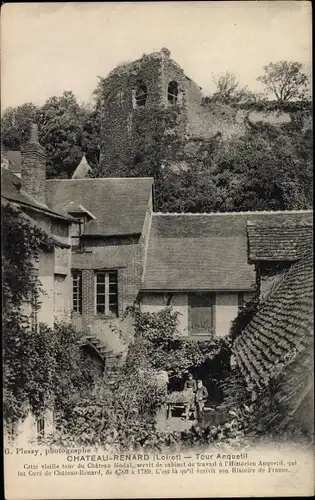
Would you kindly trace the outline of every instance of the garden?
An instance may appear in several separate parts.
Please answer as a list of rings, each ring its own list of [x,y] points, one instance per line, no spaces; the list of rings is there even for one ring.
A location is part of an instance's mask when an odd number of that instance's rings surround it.
[[[266,428],[264,423],[277,413],[276,384],[270,384],[261,394],[256,392],[246,383],[238,369],[231,361],[232,343],[256,312],[259,306],[256,295],[241,310],[234,322],[227,338],[210,338],[204,341],[189,340],[179,336],[177,330],[178,316],[170,307],[150,315],[132,307],[124,313],[132,316],[134,332],[125,360],[115,364],[115,368],[100,376],[93,371],[82,351],[84,332],[79,333],[69,324],[57,323],[53,329],[42,324],[35,332],[31,330],[23,310],[23,304],[39,294],[40,284],[34,273],[34,264],[41,249],[52,245],[48,237],[39,229],[33,227],[18,211],[7,206],[2,209],[3,242],[3,347],[4,413],[5,430],[14,440],[17,424],[25,419],[29,411],[39,419],[48,410],[54,411],[54,433],[44,438],[48,445],[98,445],[114,451],[142,449],[150,450],[177,449],[208,445],[242,447],[251,445],[253,441],[271,439],[288,439],[288,433],[299,440],[309,440],[297,429],[287,429],[281,435],[276,428]],[[194,380],[201,380],[208,394],[202,412],[180,425],[183,407],[173,426],[160,426],[161,418],[166,420],[167,402],[183,403],[182,394],[189,372]],[[20,252],[11,252],[12,247],[18,248]]]

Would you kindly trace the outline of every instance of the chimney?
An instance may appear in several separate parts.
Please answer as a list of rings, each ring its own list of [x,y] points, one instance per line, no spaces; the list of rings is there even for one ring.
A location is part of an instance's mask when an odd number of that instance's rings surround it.
[[[46,204],[46,195],[45,191],[46,185],[46,153],[44,148],[39,144],[38,137],[38,131],[37,124],[33,123],[31,126],[30,139],[28,143],[21,146],[22,163],[21,168],[21,173],[22,189],[25,191],[37,201]]]

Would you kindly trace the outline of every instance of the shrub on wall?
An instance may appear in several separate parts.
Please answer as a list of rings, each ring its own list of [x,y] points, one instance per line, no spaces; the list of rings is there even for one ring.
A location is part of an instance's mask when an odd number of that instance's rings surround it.
[[[25,306],[32,300],[38,301],[41,289],[41,285],[36,273],[36,262],[41,251],[50,251],[54,248],[48,236],[25,218],[22,213],[9,206],[4,206],[2,210],[3,246],[3,291],[2,336],[4,398],[4,419],[7,424],[14,425],[21,419],[25,418],[29,409],[37,417],[51,407],[59,408],[67,404],[75,391],[91,381],[89,374],[82,363],[80,353],[80,337],[70,325],[57,324],[53,330],[42,324],[36,332],[31,330],[29,320],[24,311]]]
[[[171,307],[167,307],[160,311],[155,313],[144,313],[137,310],[129,309],[128,314],[132,315],[134,323],[135,333],[134,341],[130,347],[127,359],[127,363],[131,364],[136,363],[143,363],[152,368],[160,370],[165,370],[171,375],[180,375],[185,371],[194,367],[198,367],[204,363],[213,361],[219,354],[229,350],[229,340],[222,338],[212,338],[202,341],[196,341],[185,338],[178,333],[178,313],[173,311]]]

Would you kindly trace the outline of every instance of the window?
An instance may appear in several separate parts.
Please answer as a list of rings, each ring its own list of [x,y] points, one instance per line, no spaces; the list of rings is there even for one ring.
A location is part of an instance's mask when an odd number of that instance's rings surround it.
[[[39,438],[43,438],[45,434],[45,422],[44,418],[41,418],[37,420],[37,435]]]
[[[73,292],[73,311],[80,313],[82,313],[82,275],[81,271],[74,271],[72,272]]]
[[[167,90],[168,96],[168,102],[172,105],[176,105],[178,98],[178,85],[176,81],[171,81],[168,86],[168,92]]]
[[[79,218],[77,223],[72,223],[71,228],[71,243],[72,249],[75,249],[80,250],[81,248],[81,241],[80,236],[82,232],[82,229],[83,221],[81,220]]]
[[[214,330],[214,308],[215,298],[214,294],[209,293],[199,292],[200,293],[189,294],[188,299],[188,316],[189,334],[194,335],[210,335]]]
[[[117,271],[112,271],[104,272],[96,272],[96,312],[101,314],[118,316],[118,288]]]
[[[127,118],[127,130],[129,134],[131,133],[132,129],[132,116],[130,113]]]
[[[240,310],[244,307],[245,303],[245,301],[244,292],[239,292],[238,295],[238,309]]]
[[[52,222],[52,234],[57,236],[64,237],[68,237],[69,235],[69,226],[67,222],[67,224],[63,224],[55,222]]]
[[[38,303],[36,294],[35,293],[32,295],[31,302],[31,313],[30,317],[31,325],[31,329],[33,333],[38,333]]]
[[[123,104],[124,100],[124,92],[120,90],[120,91],[117,92],[117,98],[119,103],[122,104]]]
[[[147,86],[141,81],[139,81],[136,86],[134,90],[134,103],[136,107],[141,107],[145,106],[147,98]]]

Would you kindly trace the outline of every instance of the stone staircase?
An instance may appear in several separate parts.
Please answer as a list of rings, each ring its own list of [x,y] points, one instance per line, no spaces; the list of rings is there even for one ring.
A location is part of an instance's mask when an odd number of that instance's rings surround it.
[[[117,354],[107,346],[106,346],[105,342],[101,340],[98,336],[91,333],[89,333],[84,336],[83,343],[89,345],[97,352],[100,357],[104,362],[105,367],[104,372],[104,377],[109,378],[111,382],[114,382],[116,378],[116,369],[119,365],[123,358],[122,354]]]

